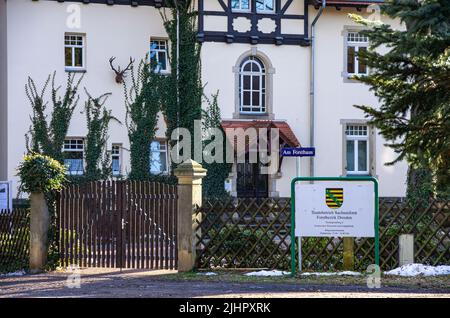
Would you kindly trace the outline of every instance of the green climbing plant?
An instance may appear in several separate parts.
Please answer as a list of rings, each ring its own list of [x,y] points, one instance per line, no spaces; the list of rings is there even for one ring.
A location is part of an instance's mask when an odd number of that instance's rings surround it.
[[[158,118],[158,113],[161,108],[161,84],[164,80],[163,75],[155,71],[156,62],[152,59],[151,63],[147,57],[140,61],[137,70],[132,67],[131,72],[131,82],[128,87],[124,82],[126,114],[126,123],[130,145],[130,157],[131,171],[128,177],[132,180],[148,180],[150,177],[150,143],[154,139]]]
[[[194,136],[194,120],[201,120],[202,116],[202,103],[203,89],[201,81],[201,71],[200,56],[201,46],[197,39],[197,12],[194,8],[194,1],[190,0],[180,1],[168,0],[166,8],[161,9],[161,15],[163,19],[165,28],[170,41],[171,47],[169,59],[171,66],[171,73],[166,77],[164,82],[162,111],[165,117],[167,126],[166,136],[170,141],[173,130],[179,127],[188,129],[192,136]],[[177,21],[178,19],[179,41],[179,46],[177,35]],[[192,141],[191,154],[193,154],[194,145]],[[172,172],[176,165],[172,162]],[[179,49],[179,56],[177,56],[177,46]],[[176,141],[171,141],[172,147]]]
[[[29,132],[25,135],[27,148],[28,152],[33,152],[47,155],[62,163],[63,159],[62,149],[72,116],[79,100],[78,90],[84,75],[79,76],[76,80],[76,73],[68,73],[65,91],[63,95],[59,95],[60,86],[55,87],[56,71],[53,75],[49,75],[43,86],[42,90],[39,91],[33,79],[29,77],[24,89],[32,107],[31,124]],[[46,108],[48,103],[45,99],[45,93],[51,81],[51,97],[52,107],[50,120],[47,120]]]
[[[88,98],[85,104],[85,111],[88,132],[86,137],[85,156],[86,168],[84,178],[87,181],[108,179],[112,175],[111,160],[110,156],[107,151],[108,131],[109,125],[111,121],[120,122],[117,118],[112,115],[112,111],[107,109],[104,105],[111,93],[106,93],[95,98],[91,96],[87,90],[85,89]]]
[[[207,144],[212,143],[216,141],[217,136],[210,136],[210,129],[218,129],[222,135],[222,142],[221,147],[222,155],[216,154],[215,151],[219,149],[212,149],[210,153],[204,153],[204,155],[209,155],[214,156],[219,159],[210,163],[206,162],[203,162],[203,167],[209,171],[203,181],[203,197],[225,197],[229,195],[225,190],[224,183],[228,177],[232,166],[232,164],[226,162],[226,144],[227,140],[224,132],[221,126],[221,117],[220,108],[218,102],[219,90],[216,93],[212,94],[210,98],[204,96],[207,106],[202,114],[203,144],[203,149],[207,150]]]

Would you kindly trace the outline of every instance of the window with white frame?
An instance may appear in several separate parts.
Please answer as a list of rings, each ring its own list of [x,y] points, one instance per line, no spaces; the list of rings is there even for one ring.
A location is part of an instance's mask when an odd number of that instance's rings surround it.
[[[168,42],[167,40],[159,39],[152,39],[150,45],[150,58],[151,60],[156,62],[156,67],[155,71],[158,72],[167,72],[168,70]]]
[[[112,174],[113,176],[117,176],[121,175],[121,148],[122,148],[120,144],[114,144],[112,145],[111,154]]]
[[[347,124],[345,129],[346,147],[346,171],[348,175],[369,175],[369,140],[368,127],[367,125],[353,124]]]
[[[256,8],[257,12],[266,13],[271,13],[275,11],[275,5],[274,7],[275,1],[276,0],[256,0]]]
[[[261,114],[266,113],[266,73],[264,65],[261,60],[254,56],[250,56],[243,60],[240,67],[239,82],[240,110],[241,113]]]
[[[83,161],[84,145],[84,140],[81,138],[72,138],[64,140],[63,151],[64,164],[67,170],[67,174],[72,175],[83,175],[84,171]]]
[[[368,75],[368,68],[366,64],[363,60],[358,57],[359,53],[367,50],[369,43],[368,37],[358,32],[352,31],[348,31],[346,37],[346,71],[347,75]]]
[[[153,174],[164,174],[168,173],[168,165],[167,144],[165,141],[153,140],[150,145],[150,172]]]
[[[65,34],[65,66],[66,70],[83,70],[85,67],[85,40],[83,35],[75,34]]]
[[[231,7],[233,11],[249,11],[250,9],[250,0],[231,0]]]

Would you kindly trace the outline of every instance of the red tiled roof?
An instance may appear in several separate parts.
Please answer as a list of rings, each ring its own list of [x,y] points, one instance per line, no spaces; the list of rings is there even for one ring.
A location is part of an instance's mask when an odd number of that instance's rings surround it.
[[[300,143],[296,137],[294,133],[287,122],[283,121],[271,120],[223,120],[221,124],[224,130],[228,128],[242,128],[244,129],[252,127],[257,129],[262,128],[278,128],[279,130],[280,138],[285,142],[291,147],[296,147],[300,146]]]

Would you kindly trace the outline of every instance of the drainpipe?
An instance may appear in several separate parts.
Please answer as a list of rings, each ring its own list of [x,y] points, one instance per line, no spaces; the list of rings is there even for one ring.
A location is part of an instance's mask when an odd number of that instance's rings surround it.
[[[322,0],[322,4],[318,12],[311,25],[311,49],[310,72],[310,147],[315,147],[315,25],[322,14],[322,13],[326,6],[326,0]],[[315,176],[314,161],[314,157],[311,157],[310,166],[310,176]]]
[[[180,17],[179,12],[178,1],[175,1],[176,9],[176,19],[177,23],[176,24],[176,42],[177,40],[176,47],[176,62],[177,60],[176,67],[176,79],[177,83],[176,87],[177,113],[177,128],[179,128],[179,63],[180,43],[180,26],[179,19]]]

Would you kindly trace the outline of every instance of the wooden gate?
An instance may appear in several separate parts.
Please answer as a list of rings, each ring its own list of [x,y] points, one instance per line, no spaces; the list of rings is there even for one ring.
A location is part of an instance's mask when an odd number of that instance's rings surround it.
[[[149,269],[177,269],[177,253],[176,234],[177,222],[176,216],[177,208],[177,193],[176,186],[153,182],[139,181],[97,181],[79,185],[71,185],[62,190],[57,201],[57,212],[59,223],[59,233],[61,260],[63,266],[77,265],[81,267],[144,268]]]

